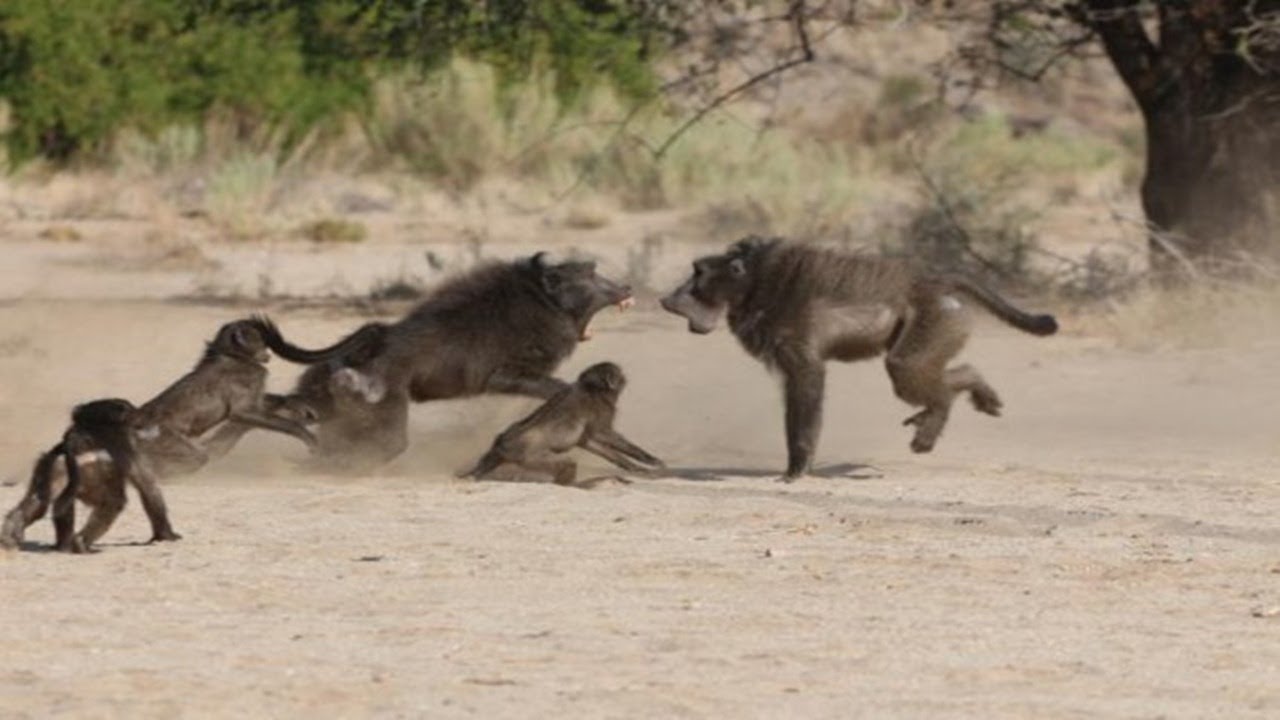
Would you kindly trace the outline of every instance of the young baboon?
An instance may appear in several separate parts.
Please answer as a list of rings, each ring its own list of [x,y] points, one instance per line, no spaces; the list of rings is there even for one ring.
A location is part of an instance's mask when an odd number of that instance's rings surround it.
[[[598,275],[592,262],[548,263],[543,252],[522,261],[487,263],[443,284],[400,321],[383,326],[380,334],[363,327],[343,342],[353,360],[310,367],[294,395],[338,399],[319,411],[320,456],[366,457],[371,465],[391,460],[408,447],[405,433],[408,404],[488,393],[520,394],[547,399],[566,386],[550,375],[581,341],[590,338],[589,322],[598,311],[612,304],[624,308],[632,302],[630,288]],[[376,346],[373,352],[357,350],[362,342]]]
[[[214,457],[226,452],[248,428],[261,428],[290,435],[315,448],[317,440],[303,424],[306,419],[305,410],[276,399],[268,403],[265,388],[270,351],[297,362],[317,362],[341,355],[371,342],[366,335],[356,334],[344,341],[324,350],[306,350],[287,343],[271,321],[263,316],[228,323],[221,327],[196,366],[189,372],[139,409],[137,438],[140,450],[161,477],[194,472]],[[228,423],[235,423],[235,428],[202,443],[203,435]]]
[[[57,550],[84,554],[110,527],[126,504],[125,482],[132,483],[138,490],[152,528],[152,542],[181,539],[171,527],[163,497],[153,475],[138,456],[132,437],[137,410],[126,400],[112,398],[84,403],[73,409],[71,425],[61,441],[37,460],[27,492],[19,503],[6,517],[0,531],[0,547],[15,548],[20,545],[25,529],[44,515],[52,503]],[[91,516],[79,533],[74,533],[76,499],[92,506]],[[54,472],[59,459],[64,470],[60,477]]]
[[[792,480],[809,472],[820,429],[826,360],[853,361],[887,354],[886,366],[898,398],[922,409],[904,422],[917,428],[910,446],[914,452],[930,452],[942,432],[955,396],[967,391],[977,411],[999,416],[1002,401],[977,370],[968,365],[946,366],[966,342],[970,329],[961,296],[972,299],[1005,322],[1032,335],[1052,335],[1058,328],[1053,316],[1024,313],[978,282],[958,275],[929,273],[902,259],[853,255],[751,235],[731,245],[726,252],[694,261],[692,277],[660,301],[665,310],[687,318],[690,332],[711,333],[723,313],[744,349],[784,375],[788,464],[784,480]]]
[[[516,464],[528,470],[550,473],[557,484],[570,484],[575,480],[577,465],[568,455],[571,449],[579,447],[596,454],[622,468],[633,472],[646,473],[652,468],[664,467],[662,461],[629,441],[613,428],[618,398],[626,383],[622,370],[615,363],[606,362],[593,365],[582,372],[576,382],[557,393],[527,417],[515,423],[501,433],[475,467],[459,476],[482,478],[505,463]],[[652,466],[647,469],[636,463]]]

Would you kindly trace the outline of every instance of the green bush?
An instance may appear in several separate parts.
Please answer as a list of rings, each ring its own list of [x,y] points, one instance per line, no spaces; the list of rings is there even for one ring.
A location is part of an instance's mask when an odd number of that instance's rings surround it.
[[[189,0],[5,0],[0,5],[0,97],[8,101],[13,121],[5,135],[11,159],[21,161],[39,154],[59,161],[104,151],[121,128],[151,133],[176,124],[198,124],[211,111],[233,115],[248,135],[267,125],[293,140],[325,120],[354,109],[366,110],[374,78],[410,65],[433,70],[460,52],[496,66],[505,79],[521,79],[540,64],[553,72],[561,100],[571,101],[591,86],[607,82],[629,96],[651,92],[653,82],[643,53],[649,39],[632,3],[604,0],[492,0],[483,4],[445,0],[209,0],[195,4]]]

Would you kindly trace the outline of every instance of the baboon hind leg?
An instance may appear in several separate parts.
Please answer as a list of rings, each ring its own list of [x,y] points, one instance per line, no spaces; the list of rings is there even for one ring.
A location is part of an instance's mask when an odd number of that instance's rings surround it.
[[[90,552],[93,546],[110,528],[122,511],[126,503],[123,485],[119,485],[119,492],[111,492],[95,506],[81,531],[75,535],[70,551],[82,553]]]
[[[999,417],[1002,406],[1002,402],[995,390],[991,387],[977,370],[967,363],[946,370],[946,382],[954,394],[968,392],[974,408],[980,412]]]
[[[963,347],[968,337],[968,324],[957,307],[926,294],[913,304],[911,313],[906,325],[886,357],[886,368],[891,378],[896,395],[906,403],[924,408],[903,422],[916,428],[910,447],[914,452],[923,453],[932,450],[945,427],[956,393],[968,390],[988,404],[993,398],[998,409],[998,399],[978,374],[966,365],[948,371],[947,364]]]
[[[23,541],[26,528],[44,516],[48,509],[50,503],[48,497],[43,497],[32,489],[21,500],[6,516],[0,529],[0,548],[17,549]]]
[[[137,490],[142,504],[151,526],[152,536],[150,542],[171,541],[179,540],[183,537],[173,530],[168,518],[167,507],[155,475],[140,463],[134,466],[129,480]]]

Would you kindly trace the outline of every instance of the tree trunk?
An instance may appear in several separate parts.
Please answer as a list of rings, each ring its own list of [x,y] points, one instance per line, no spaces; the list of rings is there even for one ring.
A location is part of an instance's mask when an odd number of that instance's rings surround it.
[[[1239,0],[1189,0],[1179,3],[1156,3],[1159,25],[1158,46],[1142,24],[1138,0],[1090,0],[1091,24],[1102,40],[1109,57],[1141,109],[1146,130],[1147,160],[1141,195],[1144,212],[1151,225],[1151,263],[1156,270],[1167,270],[1189,261],[1206,264],[1224,260],[1238,261],[1246,254],[1276,257],[1280,254],[1280,244],[1272,240],[1269,228],[1276,217],[1272,199],[1280,185],[1280,79],[1277,75],[1274,43],[1255,42],[1257,55],[1249,56],[1248,30],[1254,21]],[[1275,12],[1275,0],[1263,0],[1253,10]]]
[[[1280,113],[1271,95],[1280,91],[1274,79],[1258,76],[1254,82],[1226,94],[1221,87],[1207,88],[1184,87],[1143,108],[1147,145],[1146,170],[1140,193],[1145,216],[1155,229],[1151,240],[1152,264],[1165,271],[1181,261],[1175,256],[1181,252],[1187,259],[1209,262],[1240,258],[1243,254],[1274,255],[1278,247],[1266,231],[1273,219],[1273,194],[1280,185]]]

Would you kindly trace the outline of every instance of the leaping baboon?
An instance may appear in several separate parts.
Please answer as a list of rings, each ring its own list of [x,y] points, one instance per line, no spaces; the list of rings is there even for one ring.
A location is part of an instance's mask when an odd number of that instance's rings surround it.
[[[942,432],[955,396],[967,391],[977,411],[999,416],[1001,400],[976,369],[968,365],[946,366],[965,344],[970,330],[961,296],[972,299],[1009,325],[1035,335],[1052,335],[1059,327],[1051,315],[1034,315],[1018,309],[978,282],[960,275],[931,273],[904,259],[853,255],[751,235],[731,245],[726,252],[694,261],[692,277],[660,301],[665,310],[687,318],[690,332],[711,333],[723,313],[744,349],[784,376],[788,465],[783,479],[789,481],[809,472],[820,430],[826,360],[855,361],[887,353],[886,365],[898,398],[923,409],[904,422],[917,427],[910,448],[916,452],[930,452]]]
[[[318,425],[318,442],[326,450],[324,458],[314,458],[326,468],[343,467],[361,450],[377,447],[379,456],[386,452],[378,444],[404,437],[404,425],[407,421],[407,403],[382,403],[387,391],[380,378],[357,371],[384,349],[386,324],[377,322],[367,323],[333,348],[316,351],[301,350],[286,342],[270,321],[267,342],[278,349],[277,354],[293,362],[310,363],[289,394],[265,393],[264,408],[270,415],[289,419],[304,425]],[[232,448],[253,426],[233,420],[221,425],[203,445],[210,460],[220,457]]]
[[[618,398],[627,381],[620,367],[610,361],[593,365],[582,372],[575,383],[558,392],[532,413],[503,431],[475,467],[458,476],[482,478],[504,464],[510,463],[532,471],[550,473],[557,484],[568,485],[575,481],[577,465],[569,456],[569,450],[579,447],[598,455],[624,469],[639,473],[648,473],[651,469],[664,467],[662,461],[629,441],[613,428]]]
[[[572,261],[550,264],[542,252],[521,261],[488,263],[442,284],[402,319],[373,331],[366,325],[341,342],[349,359],[312,366],[305,374],[293,396],[306,403],[308,397],[322,396],[317,432],[320,439],[319,457],[360,458],[367,465],[385,463],[407,448],[406,423],[409,403],[493,393],[514,394],[548,399],[567,385],[550,375],[590,333],[589,325],[596,312],[612,304],[624,308],[632,302],[630,288],[598,275],[593,262]],[[283,357],[291,356],[272,346]]]
[[[212,458],[227,451],[248,428],[260,428],[291,435],[314,449],[318,441],[303,424],[308,418],[305,408],[298,408],[276,395],[269,402],[265,389],[270,351],[297,362],[315,362],[328,360],[370,342],[367,336],[359,333],[331,347],[320,350],[306,350],[287,343],[270,320],[262,316],[228,323],[221,327],[194,369],[138,409],[138,448],[161,478],[196,471]],[[206,433],[234,422],[236,428],[220,436],[217,431],[207,443],[202,441]]]
[[[58,444],[40,456],[35,465],[27,492],[19,503],[6,517],[0,532],[0,547],[15,548],[20,545],[25,529],[45,514],[51,504],[57,551],[79,553],[89,552],[97,541],[111,526],[126,504],[126,482],[133,484],[138,491],[152,528],[152,542],[176,540],[182,537],[171,528],[163,496],[154,477],[138,455],[132,436],[137,410],[128,400],[112,398],[83,403],[73,409],[71,426]],[[79,534],[75,532],[75,504],[78,499],[92,507],[91,515]],[[63,470],[61,476],[55,475],[55,465],[61,459]]]

